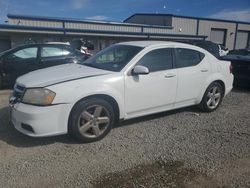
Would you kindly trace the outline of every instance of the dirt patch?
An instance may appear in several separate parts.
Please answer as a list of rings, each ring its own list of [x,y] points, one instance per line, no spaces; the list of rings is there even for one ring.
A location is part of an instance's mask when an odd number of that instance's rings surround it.
[[[140,165],[130,169],[115,173],[110,173],[102,176],[98,179],[92,183],[94,187],[99,188],[110,188],[114,187],[115,188],[120,187],[124,188],[139,187],[180,187],[178,188],[185,187],[198,187],[205,187],[210,188],[218,187],[217,182],[211,178],[201,173],[197,172],[192,169],[185,168],[183,162],[177,161],[171,161],[165,162],[161,161],[157,161],[151,164]]]
[[[6,106],[8,104],[8,100],[11,93],[11,90],[0,90],[0,108],[2,106]]]
[[[195,108],[187,108],[153,115],[124,122],[113,129],[109,135],[98,142],[87,144],[79,144],[68,135],[44,138],[32,138],[19,133],[9,122],[8,93],[0,94],[0,187],[18,187],[22,188],[31,187],[135,187],[158,187],[217,188],[228,188],[250,188],[250,125],[250,96],[248,91],[235,90],[227,96],[218,110],[211,113],[201,113]]]

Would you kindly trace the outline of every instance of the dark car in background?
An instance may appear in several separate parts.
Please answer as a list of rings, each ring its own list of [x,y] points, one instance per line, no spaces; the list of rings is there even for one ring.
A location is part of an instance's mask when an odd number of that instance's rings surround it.
[[[229,51],[228,55],[224,56],[223,59],[229,61],[231,61],[233,70],[234,78],[234,85],[237,86],[250,86],[250,48],[245,48],[247,49],[240,49]]]
[[[88,54],[84,54],[77,50],[66,44],[53,44],[31,44],[20,46],[4,52],[0,53],[0,89],[13,87],[15,82],[16,78],[22,75],[35,70],[53,66],[70,63],[78,63],[86,60],[89,56]]]
[[[219,44],[214,43],[214,42],[202,40],[186,40],[184,41],[179,41],[181,42],[191,44],[202,48],[206,50],[216,57],[216,58],[220,59],[220,58],[228,53],[228,49],[223,46]]]

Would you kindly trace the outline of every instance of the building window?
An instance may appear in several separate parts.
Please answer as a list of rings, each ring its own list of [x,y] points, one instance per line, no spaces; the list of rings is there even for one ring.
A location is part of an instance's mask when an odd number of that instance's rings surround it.
[[[213,43],[219,44],[225,46],[226,46],[226,41],[227,29],[221,29],[215,28],[211,28],[210,39],[210,41],[215,42]]]

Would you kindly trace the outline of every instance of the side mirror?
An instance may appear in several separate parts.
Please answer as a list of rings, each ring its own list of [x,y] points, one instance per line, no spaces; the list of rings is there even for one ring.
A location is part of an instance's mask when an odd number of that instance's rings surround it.
[[[135,66],[132,70],[132,75],[144,75],[149,74],[149,69],[147,67],[140,65]]]

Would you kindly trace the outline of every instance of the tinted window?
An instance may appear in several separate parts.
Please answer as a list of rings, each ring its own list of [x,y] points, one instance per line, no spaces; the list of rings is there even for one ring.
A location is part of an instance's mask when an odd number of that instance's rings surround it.
[[[208,41],[207,41],[192,40],[188,41],[182,41],[180,42],[185,42],[189,44],[195,45],[202,48],[206,50],[216,57],[218,57],[216,58],[220,57],[219,52],[219,46],[216,44],[212,42]]]
[[[71,52],[61,49],[63,48],[55,47],[42,47],[41,53],[41,57],[48,57],[61,56],[69,54]]]
[[[165,70],[173,68],[172,54],[172,50],[169,48],[165,48],[161,49],[157,49],[150,52],[145,55],[141,58],[137,64],[137,65],[141,65],[147,67],[149,70],[151,72]]]
[[[142,48],[141,47],[125,45],[113,45],[115,46],[111,46],[103,50],[96,55],[90,58],[83,63],[84,65],[93,67],[97,68],[102,69],[113,71],[120,71]]]
[[[176,51],[176,60],[177,68],[185,67],[194,66],[200,63],[202,59],[203,59],[205,55],[204,54],[194,50],[181,48],[177,48]]]
[[[36,58],[37,56],[37,47],[29,47],[31,48],[27,48],[19,50],[12,54],[12,57],[22,59]]]

